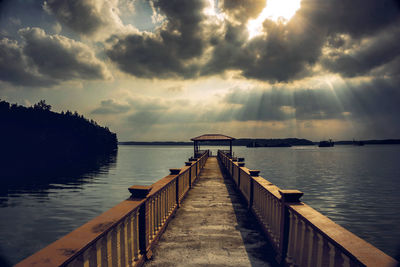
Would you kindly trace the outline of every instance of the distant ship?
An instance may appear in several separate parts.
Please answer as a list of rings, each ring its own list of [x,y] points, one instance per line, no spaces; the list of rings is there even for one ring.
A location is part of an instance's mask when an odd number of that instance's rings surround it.
[[[333,147],[334,145],[334,141],[333,143],[332,139],[329,139],[329,141],[320,141],[318,146],[321,147]]]

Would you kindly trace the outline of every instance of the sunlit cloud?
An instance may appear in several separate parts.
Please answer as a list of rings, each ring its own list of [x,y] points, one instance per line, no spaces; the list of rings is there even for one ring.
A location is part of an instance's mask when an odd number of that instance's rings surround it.
[[[263,33],[263,23],[267,18],[274,21],[278,21],[282,23],[287,23],[293,16],[300,7],[301,3],[301,0],[268,0],[265,7],[257,18],[249,20],[247,24],[247,28],[249,33],[249,40]]]

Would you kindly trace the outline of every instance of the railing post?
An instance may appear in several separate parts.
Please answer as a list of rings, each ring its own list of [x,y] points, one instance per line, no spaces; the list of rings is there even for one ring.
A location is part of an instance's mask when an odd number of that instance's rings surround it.
[[[288,204],[295,203],[299,203],[300,199],[303,195],[302,191],[296,190],[278,190],[281,195],[281,206],[282,210],[281,215],[281,230],[279,243],[280,253],[279,251],[276,259],[279,263],[284,264],[288,249],[288,245],[290,225],[289,212],[288,208]]]
[[[192,177],[191,167],[189,169],[189,189],[192,188],[192,181],[191,177],[192,179],[191,175]],[[187,166],[191,166],[193,164],[189,161],[190,162],[185,162],[186,167]]]
[[[179,191],[179,182],[180,176],[178,175],[181,169],[177,168],[173,168],[175,169],[169,169],[170,171],[170,175],[177,175],[176,178],[176,200],[177,208],[179,208],[180,207],[179,194],[180,196]]]
[[[237,162],[237,159],[232,157],[232,161],[231,176],[233,180],[234,178],[234,169],[235,165],[234,162]]]
[[[140,254],[141,254],[146,257],[147,257],[147,252],[148,242],[147,238],[146,238],[148,234],[150,229],[149,230],[147,226],[150,218],[149,217],[148,210],[147,205],[148,207],[148,202],[146,201],[140,206],[139,211],[139,226],[138,224],[139,232],[139,248]],[[132,186],[128,188],[128,189],[131,194],[131,198],[137,198],[141,199],[146,198],[152,187],[150,186]]]
[[[238,178],[237,187],[240,188],[240,179],[241,167],[244,167],[245,165],[245,163],[243,162],[239,162],[238,165],[239,165],[238,172]]]
[[[250,210],[253,204],[254,194],[254,178],[252,177],[258,177],[260,172],[259,170],[249,170],[251,178],[250,179],[250,190],[249,203],[248,207]]]

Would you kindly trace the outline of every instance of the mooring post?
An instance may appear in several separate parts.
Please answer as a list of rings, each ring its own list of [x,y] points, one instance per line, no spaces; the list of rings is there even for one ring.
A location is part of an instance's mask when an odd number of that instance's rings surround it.
[[[282,216],[280,221],[281,223],[281,230],[279,243],[280,251],[277,255],[276,259],[279,263],[284,264],[288,249],[288,242],[289,238],[290,222],[288,205],[291,204],[300,203],[300,199],[303,195],[303,192],[296,190],[278,190],[281,195],[281,205],[282,209],[281,216]]]

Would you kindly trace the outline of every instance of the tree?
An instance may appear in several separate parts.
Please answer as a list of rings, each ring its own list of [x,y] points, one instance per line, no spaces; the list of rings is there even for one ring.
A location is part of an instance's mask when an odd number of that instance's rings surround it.
[[[45,100],[41,100],[36,104],[34,104],[34,109],[42,110],[46,111],[50,111],[51,109],[51,105],[46,104]]]

